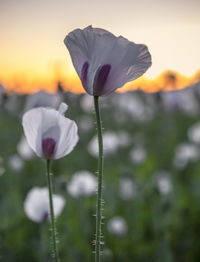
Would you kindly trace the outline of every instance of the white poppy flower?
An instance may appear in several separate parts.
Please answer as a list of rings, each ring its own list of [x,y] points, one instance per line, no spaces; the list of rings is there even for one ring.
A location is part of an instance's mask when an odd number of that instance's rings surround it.
[[[198,122],[196,123],[189,128],[188,132],[188,136],[191,141],[195,143],[200,144],[200,122]]]
[[[190,116],[194,116],[198,114],[199,110],[199,106],[194,91],[191,87],[188,88],[176,91],[165,92],[161,93],[164,105],[165,106],[167,110],[179,110],[185,113]]]
[[[119,147],[119,143],[117,134],[111,131],[108,131],[103,133],[104,149],[104,154],[105,156],[114,154],[115,153],[116,153]],[[89,153],[93,156],[96,157],[98,157],[98,152],[99,154],[98,147],[98,138],[96,134],[89,143],[88,148]]]
[[[200,154],[199,149],[197,146],[191,143],[185,142],[183,142],[176,147],[175,151],[174,162],[174,166],[179,169],[181,169],[185,167],[188,163],[197,161],[199,157]]]
[[[64,42],[69,51],[74,66],[81,80],[83,87],[88,94],[96,96],[106,96],[118,88],[122,87],[125,83],[136,79],[145,73],[147,69],[151,66],[151,56],[148,49],[145,45],[133,43],[121,36],[117,37],[111,33],[103,29],[97,28],[93,28],[91,25],[82,30],[77,29],[69,33],[64,40]]]
[[[8,164],[9,167],[12,171],[19,172],[23,169],[24,165],[24,161],[19,155],[15,154],[16,155],[11,155],[13,156],[9,157]]]
[[[27,139],[29,145],[38,156],[49,159],[58,159],[68,154],[72,151],[78,140],[77,130],[77,126],[75,122],[69,119],[64,117],[64,114],[67,109],[67,105],[65,103],[61,103],[58,111],[54,109],[46,108],[41,107],[30,110],[24,114],[22,123],[23,125],[25,135]]]
[[[71,180],[67,185],[67,190],[71,196],[75,197],[88,196],[89,196],[95,193],[97,188],[97,180],[96,178],[91,172],[87,171],[81,171],[77,172],[73,175]]]
[[[37,187],[33,187],[28,193],[24,202],[24,209],[26,214],[28,218],[35,222],[39,223],[50,219],[49,197],[48,188],[44,187],[43,188]],[[55,216],[56,217],[60,215],[63,209],[65,204],[65,200],[62,196],[58,195],[53,195],[54,214]]]
[[[172,190],[172,183],[170,178],[171,174],[169,172],[162,170],[164,171],[160,171],[155,174],[157,187],[158,187],[159,192],[164,195],[170,193]]]
[[[138,192],[138,185],[136,183],[135,184],[131,178],[128,178],[124,177],[126,178],[121,178],[119,181],[119,192],[120,196],[123,200],[127,200],[137,196]]]
[[[118,236],[121,236],[126,234],[128,229],[126,221],[121,217],[117,216],[109,220],[108,225],[107,223],[107,228],[110,233]]]
[[[141,164],[145,162],[147,155],[145,148],[143,146],[137,145],[139,146],[134,147],[130,152],[129,154],[131,162],[135,164]]]

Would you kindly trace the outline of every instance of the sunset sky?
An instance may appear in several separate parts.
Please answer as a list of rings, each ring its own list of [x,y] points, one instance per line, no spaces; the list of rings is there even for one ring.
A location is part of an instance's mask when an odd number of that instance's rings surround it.
[[[80,83],[73,68],[68,52],[63,42],[64,37],[71,31],[77,28],[83,28],[91,24],[95,27],[99,27],[107,29],[116,35],[122,35],[132,41],[138,43],[143,43],[147,45],[152,55],[152,66],[145,75],[147,79],[152,79],[156,77],[165,70],[174,70],[187,77],[195,74],[200,68],[200,0],[178,0],[174,1],[170,0],[166,1],[156,0],[142,0],[138,1],[130,0],[103,0],[99,1],[91,0],[75,0],[71,1],[65,0],[0,0],[0,30],[1,34],[0,51],[0,82],[9,89],[25,91],[33,91],[42,88],[49,88],[53,91],[53,84],[60,79],[69,89],[76,88],[80,88]]]

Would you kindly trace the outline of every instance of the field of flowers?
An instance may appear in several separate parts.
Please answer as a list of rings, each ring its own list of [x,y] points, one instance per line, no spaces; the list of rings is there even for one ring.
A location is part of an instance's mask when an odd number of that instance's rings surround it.
[[[198,84],[183,90],[165,93],[146,94],[139,91],[120,94],[116,93],[100,100],[103,124],[103,135],[105,151],[104,156],[104,184],[103,191],[104,205],[103,216],[104,254],[101,261],[118,262],[144,262],[148,261],[161,262],[198,262],[200,255],[200,141],[200,85]],[[57,94],[51,95],[42,92],[31,95],[22,96],[14,94],[8,96],[1,90],[0,99],[0,255],[0,261],[13,262],[37,262],[41,261],[48,262],[53,261],[49,250],[51,245],[47,210],[45,210],[46,202],[46,185],[45,162],[41,161],[30,149],[23,134],[22,123],[22,116],[28,109],[43,106],[50,106],[57,109],[62,100],[69,106],[66,116],[75,121],[78,126],[79,142],[73,151],[67,156],[52,163],[54,193],[57,197],[55,201],[55,211],[61,261],[74,262],[87,262],[94,261],[95,206],[96,188],[97,154],[97,140],[93,101],[92,97],[86,94],[78,95],[59,90]]]

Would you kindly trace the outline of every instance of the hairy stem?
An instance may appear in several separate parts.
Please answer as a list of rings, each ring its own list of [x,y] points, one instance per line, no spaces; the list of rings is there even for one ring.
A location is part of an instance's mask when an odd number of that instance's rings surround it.
[[[54,257],[55,257],[55,261],[57,262],[61,261],[59,259],[58,249],[56,239],[56,228],[54,212],[53,203],[53,194],[52,183],[50,171],[50,161],[48,158],[46,163],[47,173],[47,179],[49,194],[49,203],[50,207],[51,223],[51,230],[53,245],[52,249]]]
[[[94,96],[94,101],[96,117],[97,125],[98,141],[99,149],[98,168],[98,186],[97,195],[96,214],[96,230],[95,249],[95,262],[100,262],[101,248],[101,242],[102,234],[101,230],[102,210],[102,187],[103,167],[103,141],[102,134],[101,117],[99,107],[99,98],[98,96]]]

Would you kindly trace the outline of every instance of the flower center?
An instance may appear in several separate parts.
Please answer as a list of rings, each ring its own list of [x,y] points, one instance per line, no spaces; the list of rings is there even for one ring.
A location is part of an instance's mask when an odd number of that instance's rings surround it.
[[[93,89],[94,95],[99,96],[97,95],[102,95],[103,93],[103,89],[107,80],[108,77],[111,69],[111,65],[110,64],[106,64],[102,66],[98,68],[98,69],[95,76],[94,81]]]
[[[83,65],[82,67],[81,74],[81,81],[84,88],[86,88],[87,84],[87,76],[89,65],[90,64],[86,61]]]
[[[42,141],[42,149],[44,157],[49,159],[53,157],[55,149],[56,142],[55,141],[53,138],[44,138]]]

